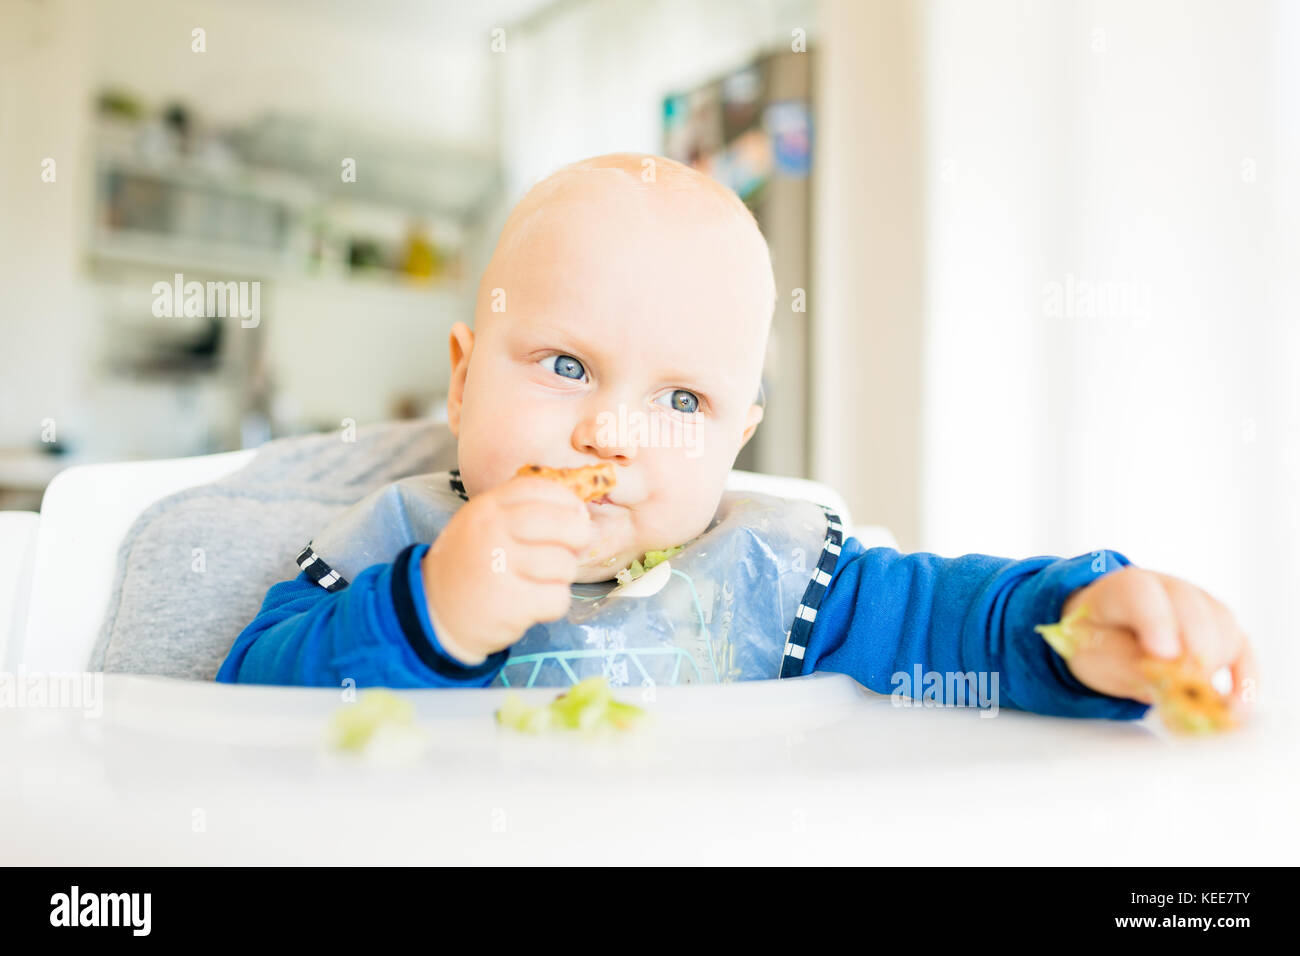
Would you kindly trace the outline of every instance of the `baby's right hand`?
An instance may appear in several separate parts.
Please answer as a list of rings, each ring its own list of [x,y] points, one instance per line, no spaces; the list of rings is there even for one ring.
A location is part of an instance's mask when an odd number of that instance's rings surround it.
[[[533,624],[565,617],[570,607],[570,586],[578,574],[580,553],[591,543],[592,521],[586,505],[571,491],[554,482],[532,476],[515,478],[476,496],[460,508],[424,555],[421,568],[427,604],[444,633],[437,634],[443,648],[468,664],[467,654],[482,658],[514,644]]]

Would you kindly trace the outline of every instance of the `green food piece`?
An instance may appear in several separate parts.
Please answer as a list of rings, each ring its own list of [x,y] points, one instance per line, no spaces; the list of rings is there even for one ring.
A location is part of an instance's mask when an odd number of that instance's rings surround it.
[[[1165,717],[1166,721],[1172,728],[1188,734],[1212,734],[1221,728],[1207,715],[1189,712],[1172,708],[1162,699],[1157,702],[1161,712]]]
[[[508,694],[500,710],[496,711],[496,718],[499,723],[525,733],[537,733],[548,728],[551,723],[551,713],[548,707],[529,707],[516,694]]]
[[[682,550],[682,544],[665,550],[653,550],[645,552],[644,566],[645,570],[649,570],[678,553]]]
[[[592,677],[575,684],[549,705],[556,723],[560,726],[573,729],[590,730],[604,719],[612,694],[605,677]]]
[[[682,551],[684,545],[678,545],[667,549],[659,550],[650,550],[645,553],[642,559],[634,560],[628,568],[619,572],[616,576],[621,585],[635,580],[654,567]]]
[[[496,714],[497,723],[523,732],[534,733],[553,727],[590,732],[605,728],[628,730],[638,723],[647,715],[642,708],[615,700],[605,677],[599,676],[579,681],[544,707],[528,707],[517,695],[509,694]]]
[[[1076,632],[1076,624],[1087,615],[1086,608],[1079,606],[1070,614],[1055,624],[1035,626],[1035,629],[1062,658],[1068,659],[1075,653],[1082,635]]]
[[[332,726],[336,746],[345,750],[359,751],[364,749],[377,729],[383,724],[412,725],[414,720],[414,708],[410,701],[391,691],[380,688],[362,690],[355,702],[345,706],[335,714]]]
[[[622,584],[626,584],[638,578],[644,574],[644,568],[639,560],[635,560],[628,568],[621,571],[616,575],[617,580]]]
[[[640,723],[646,716],[646,712],[641,708],[634,705],[624,703],[611,699],[608,703],[606,709],[606,720],[614,726],[621,730],[628,730]]]

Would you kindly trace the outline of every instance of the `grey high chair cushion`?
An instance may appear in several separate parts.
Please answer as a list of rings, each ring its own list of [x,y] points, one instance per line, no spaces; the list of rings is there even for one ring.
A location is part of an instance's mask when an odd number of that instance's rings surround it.
[[[88,666],[93,670],[212,680],[238,634],[256,615],[270,586],[299,575],[294,559],[302,545],[334,517],[378,487],[406,476],[456,468],[456,440],[445,423],[414,421],[359,427],[352,442],[341,432],[277,440],[264,445],[246,467],[218,481],[174,494],[155,503],[138,518],[122,543],[107,613]]]

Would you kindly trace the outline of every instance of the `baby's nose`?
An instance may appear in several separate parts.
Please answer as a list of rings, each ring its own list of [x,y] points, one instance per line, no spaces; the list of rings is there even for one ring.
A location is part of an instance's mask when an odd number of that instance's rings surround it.
[[[603,459],[626,462],[635,459],[639,445],[639,435],[634,423],[625,412],[602,410],[582,420],[574,429],[573,443],[576,450],[585,454],[593,454]]]

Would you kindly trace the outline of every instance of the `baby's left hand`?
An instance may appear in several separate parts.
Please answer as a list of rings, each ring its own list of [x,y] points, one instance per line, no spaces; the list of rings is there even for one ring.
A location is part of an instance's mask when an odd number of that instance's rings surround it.
[[[1062,620],[1081,604],[1086,609],[1086,629],[1067,665],[1075,677],[1086,686],[1108,695],[1154,704],[1151,685],[1139,666],[1143,657],[1177,658],[1186,654],[1207,679],[1224,664],[1229,666],[1234,684],[1229,700],[1235,718],[1243,718],[1255,700],[1257,679],[1253,651],[1230,610],[1221,602],[1184,580],[1128,565],[1103,576],[1071,594],[1063,606]]]

